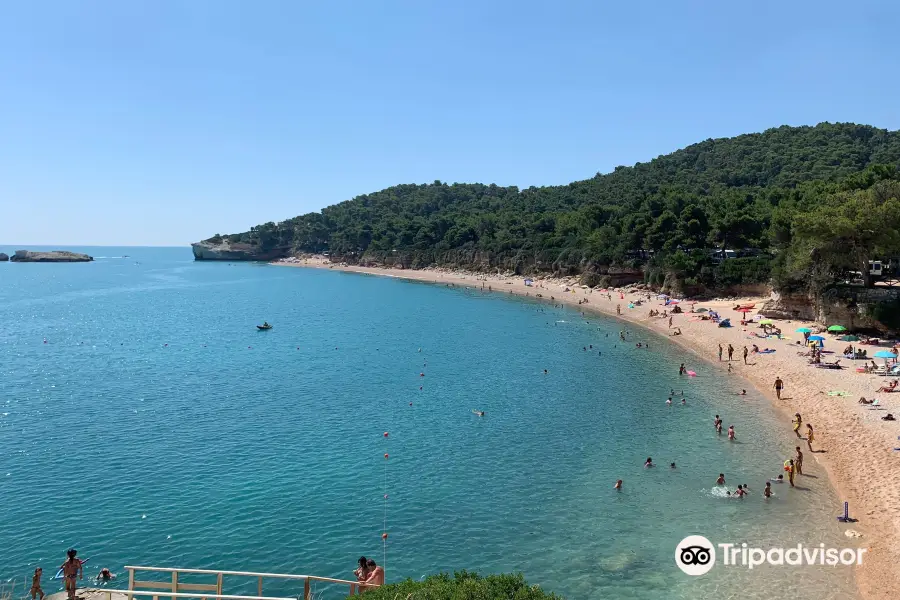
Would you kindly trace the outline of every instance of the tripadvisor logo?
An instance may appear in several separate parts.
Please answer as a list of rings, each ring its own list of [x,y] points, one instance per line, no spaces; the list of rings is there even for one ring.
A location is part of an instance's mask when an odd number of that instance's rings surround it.
[[[854,565],[861,565],[866,548],[826,548],[824,543],[814,546],[805,546],[801,544],[787,548],[771,548],[767,549],[751,547],[746,544],[725,543],[715,544],[703,536],[692,535],[683,539],[675,548],[675,563],[686,574],[696,576],[707,574],[716,563],[718,547],[722,565],[744,567],[751,569],[765,564],[779,566],[819,565],[823,566]]]

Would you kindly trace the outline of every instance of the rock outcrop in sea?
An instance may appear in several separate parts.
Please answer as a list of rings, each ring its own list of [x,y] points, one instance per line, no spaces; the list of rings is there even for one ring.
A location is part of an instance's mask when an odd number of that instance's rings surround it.
[[[8,261],[9,260],[9,256],[8,255],[4,253],[0,253],[0,262]]]
[[[95,260],[90,255],[66,251],[46,251],[48,252],[39,251],[17,250],[10,260],[14,262],[89,262]]]
[[[243,243],[231,243],[224,240],[217,243],[208,240],[191,244],[195,260],[257,261],[268,261],[285,257],[288,253],[286,249],[278,248],[266,251],[261,250],[259,246]]]

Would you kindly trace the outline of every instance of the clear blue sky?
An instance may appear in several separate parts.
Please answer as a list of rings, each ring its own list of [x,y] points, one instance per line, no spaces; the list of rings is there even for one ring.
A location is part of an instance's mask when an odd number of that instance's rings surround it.
[[[0,244],[182,245],[218,233],[241,231],[261,222],[287,218],[398,183],[444,181],[526,186],[566,183],[669,152],[702,139],[824,121],[848,121],[900,129],[898,3],[834,2],[530,1],[273,1],[141,0],[15,2],[3,0],[0,4]]]

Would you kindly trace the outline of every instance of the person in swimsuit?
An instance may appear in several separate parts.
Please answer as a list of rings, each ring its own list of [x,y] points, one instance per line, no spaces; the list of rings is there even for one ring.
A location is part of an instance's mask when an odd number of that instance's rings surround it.
[[[777,477],[772,480],[773,481],[776,483],[783,483],[784,481],[784,476],[783,474],[779,474]]]
[[[353,573],[356,577],[359,582],[364,582],[368,579],[369,573],[367,563],[367,559],[365,556],[361,556],[358,560],[358,568],[353,571]]]
[[[676,463],[674,462],[673,461],[670,465],[670,469],[676,469]]]
[[[794,487],[794,481],[795,467],[794,460],[790,458],[789,462],[788,469],[789,482],[791,487]]]
[[[807,424],[807,441],[810,452],[814,452],[811,444],[814,440],[814,433],[813,428],[811,424]]]
[[[618,479],[614,487],[615,490],[621,490],[622,488],[623,480],[620,479],[619,481]]]
[[[111,573],[108,568],[103,568],[98,574],[95,581],[102,582],[108,582],[115,579],[115,575]]]
[[[796,446],[795,448],[797,455],[795,462],[796,473],[799,475],[802,475],[802,469],[803,455],[799,446]]]
[[[742,485],[738,485],[734,495],[737,497],[743,497],[747,493],[744,489],[743,491]]]
[[[718,344],[718,359],[721,363],[722,360],[723,352],[723,347],[720,342],[720,344]]]
[[[67,592],[69,600],[76,600],[76,595],[77,579],[83,579],[83,571],[82,562],[76,558],[77,552],[74,548],[67,551],[67,560],[61,566],[65,580],[65,588]]]
[[[728,361],[731,361],[733,356],[734,350],[733,346],[730,344],[728,344],[727,351],[728,357]]]
[[[723,473],[720,473],[716,481],[716,485],[725,485],[725,477]]]
[[[781,400],[781,394],[784,384],[784,383],[780,377],[781,376],[777,376],[774,382],[773,386],[776,392],[777,399]]]
[[[684,398],[682,398],[681,402],[682,406],[686,406],[686,399]]]
[[[771,482],[767,481],[765,485],[764,492],[763,491],[764,497],[764,498],[769,499],[772,495]]]
[[[793,430],[797,437],[800,438],[802,437],[799,432],[802,422],[802,418],[800,413],[795,413],[795,419],[792,420],[793,426]]]
[[[719,415],[715,415],[714,425],[718,434],[721,434],[722,426],[722,420]]]
[[[39,600],[43,600],[45,595],[41,587],[42,568],[39,567],[35,569],[32,581],[32,584],[30,592],[32,600],[39,596]]]
[[[730,425],[728,429],[728,439],[731,441],[735,441],[735,433],[734,426]]]
[[[369,574],[365,584],[365,589],[368,589],[370,586],[375,587],[383,585],[385,576],[383,568],[377,565],[373,559],[368,559],[367,563],[367,567],[369,570]]]
[[[644,465],[645,468],[650,468],[654,466],[652,462],[652,458],[650,457],[648,457]]]
[[[671,405],[672,403],[672,399],[670,398],[669,397],[666,401],[666,405]]]
[[[745,365],[747,364],[747,360],[748,354],[749,352],[747,347],[745,346],[743,346],[743,361]]]
[[[684,364],[683,362],[680,366],[679,371],[679,375],[683,375],[686,373],[686,369]]]

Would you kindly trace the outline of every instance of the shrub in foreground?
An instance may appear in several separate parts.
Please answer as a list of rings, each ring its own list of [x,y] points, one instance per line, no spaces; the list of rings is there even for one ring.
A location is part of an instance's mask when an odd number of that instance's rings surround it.
[[[404,582],[388,584],[377,589],[366,592],[363,597],[367,600],[564,600],[559,596],[545,592],[537,586],[529,586],[521,574],[506,574],[481,577],[475,573],[464,571],[455,573],[452,577],[447,574],[432,575],[421,581],[415,581],[408,579]]]

